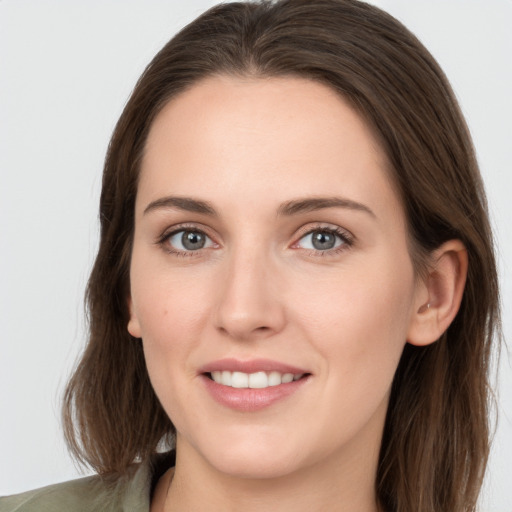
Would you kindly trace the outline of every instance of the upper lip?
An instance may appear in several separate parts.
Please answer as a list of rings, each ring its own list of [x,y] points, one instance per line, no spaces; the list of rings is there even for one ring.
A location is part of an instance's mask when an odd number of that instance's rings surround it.
[[[267,372],[276,371],[283,374],[287,373],[291,373],[295,375],[309,373],[307,370],[289,364],[267,359],[255,359],[243,361],[232,358],[226,358],[214,361],[213,361],[204,365],[199,369],[199,373],[203,374],[215,371],[222,371],[241,372],[250,374],[263,371]]]

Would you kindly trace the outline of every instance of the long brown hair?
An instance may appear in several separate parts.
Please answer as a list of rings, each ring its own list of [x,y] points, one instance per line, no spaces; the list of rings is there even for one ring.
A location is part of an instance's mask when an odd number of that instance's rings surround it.
[[[381,10],[356,0],[284,0],[225,4],[214,7],[178,33],[155,57],[139,80],[114,131],[105,162],[100,208],[101,234],[99,250],[86,293],[90,327],[89,343],[65,391],[64,422],[68,444],[77,458],[104,474],[122,474],[133,460],[146,460],[162,441],[172,443],[173,426],[153,392],[146,370],[141,342],[127,333],[130,255],[134,225],[134,207],[141,156],[152,121],[167,101],[212,73],[263,77],[304,76],[328,85],[351,103],[374,131],[386,153],[390,172],[399,191],[408,222],[411,256],[419,273],[427,255],[448,239],[461,239],[469,253],[469,270],[461,307],[452,325],[436,343],[425,347],[406,345],[394,379],[382,443],[375,491],[383,508],[399,512],[424,511],[474,511],[489,452],[489,400],[488,377],[492,344],[499,327],[497,275],[484,191],[468,130],[447,79],[431,55],[403,25]]]

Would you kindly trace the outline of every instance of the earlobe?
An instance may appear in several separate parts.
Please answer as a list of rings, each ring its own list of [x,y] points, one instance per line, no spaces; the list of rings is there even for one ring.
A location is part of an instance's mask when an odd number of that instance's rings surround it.
[[[414,345],[423,346],[437,341],[448,328],[458,312],[462,299],[467,274],[468,262],[467,250],[462,242],[458,240],[450,240],[433,252],[431,257],[432,263],[427,276],[422,282],[419,303],[415,305],[408,334],[408,342]]]
[[[141,331],[139,322],[137,317],[134,312],[133,303],[130,296],[128,299],[128,307],[130,318],[127,325],[127,329],[130,335],[136,338],[141,338]]]

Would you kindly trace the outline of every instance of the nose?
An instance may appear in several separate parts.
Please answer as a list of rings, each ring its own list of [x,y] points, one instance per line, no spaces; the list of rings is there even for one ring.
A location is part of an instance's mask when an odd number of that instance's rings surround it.
[[[279,277],[279,271],[271,261],[263,255],[250,254],[246,251],[244,255],[237,255],[233,254],[227,263],[218,295],[218,301],[215,313],[215,325],[218,330],[236,340],[244,340],[269,337],[281,331],[286,323],[284,304],[282,300],[282,281]]]

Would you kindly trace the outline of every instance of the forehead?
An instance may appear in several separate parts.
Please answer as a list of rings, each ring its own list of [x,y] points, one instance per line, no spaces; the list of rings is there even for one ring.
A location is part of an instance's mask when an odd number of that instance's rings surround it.
[[[218,195],[214,198],[232,203],[257,197],[261,205],[267,200],[287,200],[291,196],[342,194],[356,200],[370,200],[376,205],[392,200],[397,203],[388,175],[385,155],[366,123],[342,97],[326,85],[302,78],[243,78],[216,76],[205,79],[170,101],[157,116],[150,130],[142,163],[139,193],[149,200],[157,199],[151,195],[167,192],[176,195]]]

